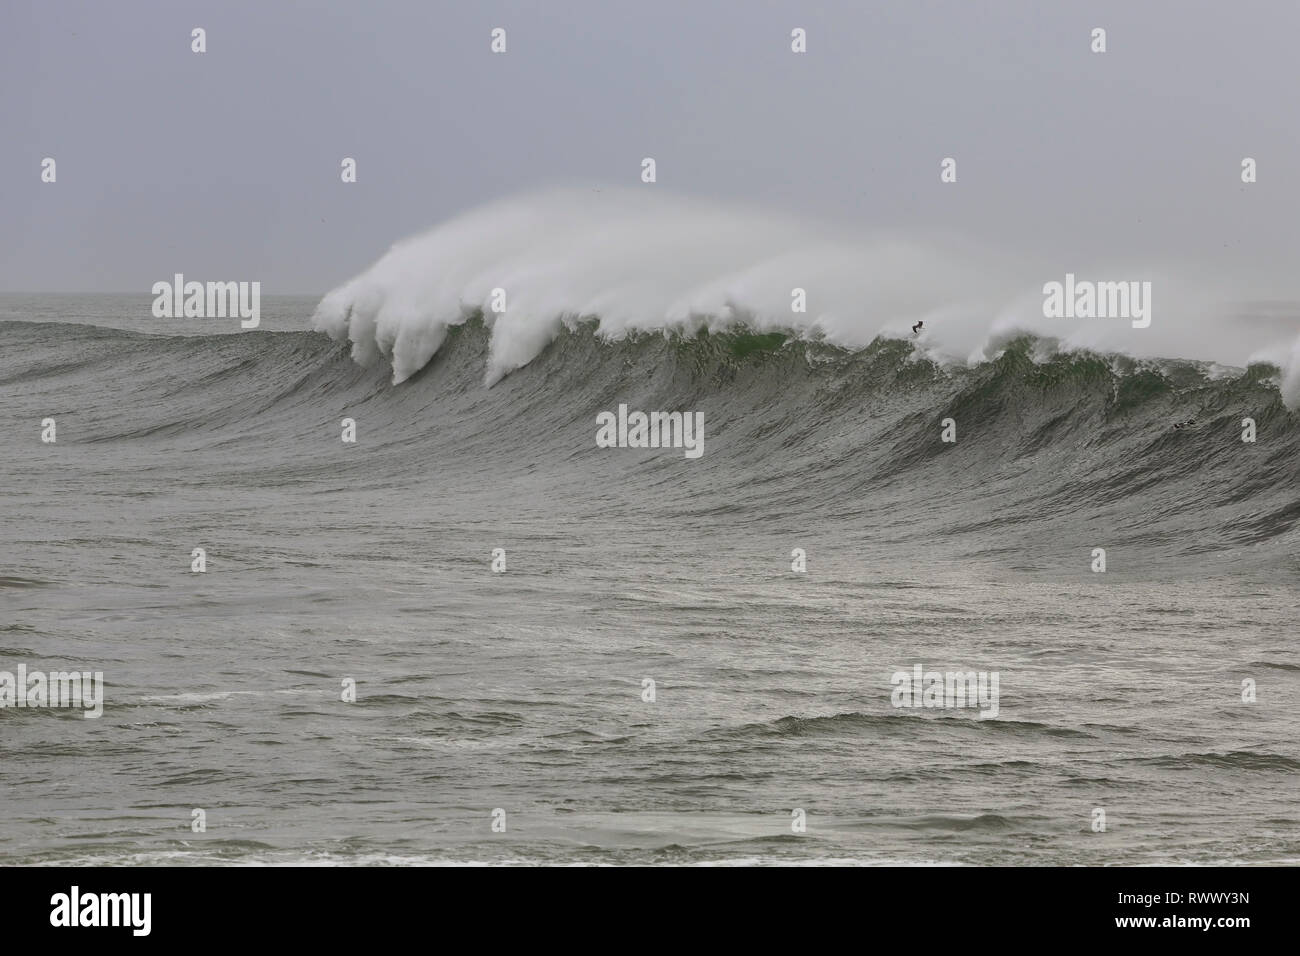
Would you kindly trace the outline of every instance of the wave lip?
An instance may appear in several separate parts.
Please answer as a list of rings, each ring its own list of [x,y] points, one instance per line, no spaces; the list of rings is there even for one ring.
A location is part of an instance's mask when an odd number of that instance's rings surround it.
[[[562,329],[586,318],[597,322],[599,335],[615,341],[635,331],[724,329],[740,322],[756,330],[791,329],[853,348],[864,346],[884,328],[901,337],[918,320],[953,323],[989,314],[980,297],[993,289],[986,266],[943,258],[935,249],[893,238],[856,239],[797,221],[725,205],[625,190],[588,191],[561,189],[493,203],[398,244],[365,272],[324,296],[313,317],[313,328],[352,342],[354,359],[367,364],[383,357],[392,363],[394,383],[404,381],[426,364],[443,344],[448,329],[479,313],[493,326],[485,380],[490,384],[532,360]]]
[[[353,358],[366,365],[386,358],[395,384],[411,378],[444,346],[449,329],[481,314],[492,329],[484,379],[489,386],[531,361],[565,328],[590,319],[604,339],[619,340],[634,332],[720,330],[742,324],[755,331],[783,330],[856,350],[881,335],[912,340],[923,355],[942,364],[988,361],[1006,338],[1024,333],[1061,340],[1062,346],[1145,357],[1178,356],[1237,365],[1263,361],[1283,369],[1281,391],[1290,408],[1300,409],[1300,305],[1257,322],[1246,305],[1224,306],[1223,301],[1243,302],[1253,286],[1235,291],[1202,270],[1098,267],[1085,270],[1100,277],[1139,274],[1156,286],[1160,310],[1149,328],[1133,330],[1127,320],[1065,320],[1044,318],[1043,284],[1060,276],[1025,257],[964,244],[891,235],[866,235],[714,202],[690,200],[650,189],[556,189],[494,202],[396,244],[366,271],[327,294],[314,311],[312,327],[352,344]]]

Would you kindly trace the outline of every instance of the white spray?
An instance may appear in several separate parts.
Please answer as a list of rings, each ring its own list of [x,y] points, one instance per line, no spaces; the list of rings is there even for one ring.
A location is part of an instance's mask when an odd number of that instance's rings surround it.
[[[1062,265],[956,242],[866,234],[645,188],[635,189],[557,189],[494,202],[397,244],[367,271],[324,296],[313,317],[313,327],[353,343],[353,357],[367,365],[382,356],[391,362],[396,384],[423,368],[444,341],[447,330],[481,309],[492,330],[486,384],[530,362],[568,323],[595,318],[600,336],[615,340],[633,331],[719,329],[740,321],[757,329],[790,329],[848,347],[863,347],[879,334],[912,339],[911,327],[920,319],[925,329],[915,338],[926,353],[940,361],[983,360],[1016,329],[1056,338],[1063,347],[1084,347],[1139,356],[1192,358],[1240,365],[1249,360],[1269,360],[1284,367],[1283,393],[1291,407],[1300,407],[1300,308],[1259,322],[1222,303],[1261,298],[1258,283],[1206,282],[1206,271],[1165,264],[1069,263],[1079,274],[1152,281],[1158,305],[1149,327],[1134,329],[1129,321],[1048,319],[1043,316],[1042,284],[1065,274]],[[505,309],[492,311],[503,293]],[[801,289],[804,311],[795,311]]]

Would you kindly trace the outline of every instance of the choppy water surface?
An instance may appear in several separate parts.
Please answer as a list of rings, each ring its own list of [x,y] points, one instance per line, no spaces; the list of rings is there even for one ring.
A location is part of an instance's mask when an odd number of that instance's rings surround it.
[[[488,336],[478,319],[453,328],[430,363],[402,384],[306,326],[311,300],[272,300],[258,332],[207,335],[201,325],[153,319],[137,297],[3,297],[0,326],[0,667],[103,670],[108,695],[100,720],[61,710],[0,710],[0,858],[10,862],[872,862],[1021,863],[1292,862],[1299,858],[1300,669],[1295,636],[1300,425],[1279,398],[1276,368],[1238,370],[1076,353],[1052,357],[1026,338],[974,368],[939,367],[893,339],[856,351],[743,330],[606,342],[579,325],[487,389]],[[619,407],[703,412],[705,452],[596,448],[596,414]],[[1000,713],[892,707],[890,675],[913,668],[998,672]],[[1258,421],[1259,441],[1240,442],[1242,417]],[[957,443],[939,441],[943,417],[957,421]],[[357,444],[340,441],[342,418],[356,419]],[[207,573],[190,573],[193,548],[206,549]],[[57,443],[39,441],[45,417],[57,419]],[[207,832],[191,832],[192,809],[206,810]],[[341,701],[343,678],[357,681],[356,703]],[[806,811],[807,833],[792,833],[792,810]],[[1091,571],[1095,547],[1107,550],[1106,573]],[[795,548],[807,552],[807,573],[790,570]],[[1242,703],[1244,679],[1256,682],[1258,701]],[[490,569],[495,548],[505,549],[506,573]],[[1106,811],[1107,832],[1092,831],[1094,809]]]

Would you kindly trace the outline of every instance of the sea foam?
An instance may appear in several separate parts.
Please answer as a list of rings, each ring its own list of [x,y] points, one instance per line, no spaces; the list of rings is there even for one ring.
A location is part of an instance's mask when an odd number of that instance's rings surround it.
[[[1238,305],[1263,291],[1244,279],[1236,285],[1205,270],[1165,263],[1070,263],[1102,279],[1137,275],[1152,282],[1154,315],[1150,328],[1135,329],[1124,319],[1067,320],[1043,316],[1043,284],[1061,277],[1062,264],[1036,261],[1030,253],[991,249],[969,241],[856,230],[743,207],[675,195],[650,186],[635,189],[554,189],[495,201],[396,244],[367,270],[324,296],[313,317],[313,327],[352,344],[353,358],[367,364],[386,358],[398,384],[422,368],[439,349],[449,328],[480,312],[492,329],[485,379],[488,386],[531,360],[568,324],[592,319],[603,337],[616,340],[632,332],[713,330],[741,323],[758,330],[787,330],[854,349],[880,335],[914,338],[922,352],[941,362],[986,360],[1016,330],[1058,339],[1063,348],[1080,347],[1147,357],[1178,357],[1235,364],[1266,360],[1284,369],[1282,390],[1290,407],[1300,407],[1300,307],[1262,321]],[[807,310],[794,312],[795,289],[803,289]],[[503,295],[506,308],[493,312],[494,298]],[[910,330],[917,321],[925,323],[919,336]]]

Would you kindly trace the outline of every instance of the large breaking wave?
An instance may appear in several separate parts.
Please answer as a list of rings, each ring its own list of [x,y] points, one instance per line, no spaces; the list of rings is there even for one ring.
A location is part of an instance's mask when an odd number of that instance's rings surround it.
[[[1055,262],[978,247],[954,240],[862,234],[737,207],[677,197],[647,187],[633,190],[554,190],[492,203],[397,244],[367,271],[324,296],[312,320],[315,328],[351,342],[353,357],[366,365],[386,358],[398,384],[426,365],[442,345],[449,329],[482,314],[492,330],[484,377],[489,386],[529,362],[565,328],[591,319],[599,336],[614,341],[636,332],[718,330],[740,325],[759,331],[783,331],[849,348],[862,348],[878,336],[904,338],[919,319],[926,329],[916,342],[920,354],[943,363],[979,362],[993,357],[1011,334],[1022,331],[1059,340],[1063,345],[1144,357],[1179,357],[1231,363],[1268,362],[1283,370],[1279,388],[1291,408],[1300,407],[1300,313],[1243,306],[1266,292],[1253,280],[1217,276],[1167,263]],[[1050,320],[1042,317],[1042,283],[1062,279],[1066,270],[1100,281],[1151,280],[1154,317],[1150,328],[1134,329],[1126,319]],[[804,289],[807,311],[792,311],[794,289]]]

